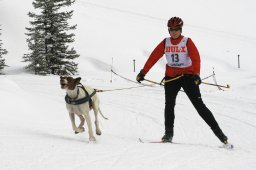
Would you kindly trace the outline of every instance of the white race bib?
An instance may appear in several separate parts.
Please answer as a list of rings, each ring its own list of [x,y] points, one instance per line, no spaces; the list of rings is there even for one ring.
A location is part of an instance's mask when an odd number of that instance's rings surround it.
[[[192,64],[192,62],[188,54],[186,43],[187,44],[188,37],[183,37],[183,38],[179,44],[175,45],[172,44],[170,38],[166,38],[165,45],[165,54],[167,61],[167,65],[171,67],[185,68],[191,66]]]

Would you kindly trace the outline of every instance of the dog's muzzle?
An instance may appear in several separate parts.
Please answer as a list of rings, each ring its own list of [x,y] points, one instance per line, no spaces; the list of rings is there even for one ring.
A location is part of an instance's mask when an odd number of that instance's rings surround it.
[[[65,89],[66,88],[66,84],[60,84],[62,89]]]
[[[63,78],[61,81],[60,79],[60,84],[62,89],[65,89],[67,86],[67,84],[65,80]]]

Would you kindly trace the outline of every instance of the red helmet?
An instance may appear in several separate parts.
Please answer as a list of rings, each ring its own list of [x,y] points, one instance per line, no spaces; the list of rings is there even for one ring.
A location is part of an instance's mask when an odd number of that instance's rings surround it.
[[[177,17],[172,17],[172,18],[168,20],[167,26],[170,28],[182,28],[183,24],[183,20],[181,18]]]

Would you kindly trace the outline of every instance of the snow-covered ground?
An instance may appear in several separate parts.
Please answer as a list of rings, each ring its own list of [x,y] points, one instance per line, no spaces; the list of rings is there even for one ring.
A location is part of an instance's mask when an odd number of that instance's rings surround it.
[[[204,85],[200,86],[203,99],[236,149],[229,151],[218,147],[222,145],[199,116],[184,93],[180,92],[177,98],[174,141],[178,144],[165,144],[139,143],[138,138],[156,141],[160,139],[164,133],[164,90],[160,86],[135,88],[128,90],[121,90],[99,93],[102,111],[110,120],[100,119],[100,126],[103,132],[102,136],[96,136],[97,143],[88,143],[88,136],[87,132],[75,135],[72,130],[64,99],[65,91],[61,90],[58,76],[36,76],[25,71],[23,67],[27,64],[21,62],[23,54],[28,52],[24,33],[29,20],[27,13],[33,9],[31,0],[0,0],[0,21],[4,46],[9,52],[5,57],[8,67],[4,70],[5,74],[0,76],[0,101],[1,105],[0,118],[0,169],[7,170],[68,170],[72,169],[77,170],[184,170],[192,169],[215,170],[256,170],[256,73],[254,53],[256,42],[255,2],[251,0],[222,0],[209,1],[197,0],[193,1],[185,0],[178,1],[168,0],[153,1],[143,0],[132,1],[126,0],[79,0],[71,7],[75,10],[72,23],[77,24],[75,48],[81,55],[77,61],[79,65],[79,75],[84,83],[98,89],[107,90],[139,86],[112,74],[112,84],[110,70],[112,59],[114,71],[130,79],[135,80],[136,75],[143,66],[150,53],[163,38],[168,36],[166,21],[173,16],[182,17],[185,23],[183,30],[183,34],[192,38],[200,52],[202,60],[201,77],[206,77],[211,74],[214,67],[218,83],[224,85],[229,84],[232,88],[221,92],[215,87]],[[151,80],[160,81],[164,75],[165,61],[163,57],[152,69],[146,77]],[[241,56],[241,68],[237,69],[237,55]],[[133,59],[136,59],[136,72],[133,72]],[[205,81],[213,84],[212,77]]]

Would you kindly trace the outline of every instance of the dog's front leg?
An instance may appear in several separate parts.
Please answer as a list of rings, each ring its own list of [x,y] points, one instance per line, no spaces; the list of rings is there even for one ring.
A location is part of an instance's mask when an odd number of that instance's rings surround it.
[[[70,112],[69,114],[72,126],[72,128],[76,134],[77,133],[83,132],[83,130],[79,128],[76,127],[75,121],[75,117],[74,113]]]
[[[91,123],[91,119],[89,113],[88,111],[88,113],[84,113],[85,119],[87,123],[89,136],[89,140],[92,141],[96,141],[96,138],[94,137]]]
[[[78,115],[78,116],[80,119],[80,123],[78,127],[79,129],[83,129],[84,132],[84,126],[85,120],[83,116],[82,115]]]

